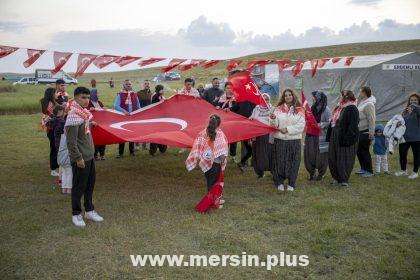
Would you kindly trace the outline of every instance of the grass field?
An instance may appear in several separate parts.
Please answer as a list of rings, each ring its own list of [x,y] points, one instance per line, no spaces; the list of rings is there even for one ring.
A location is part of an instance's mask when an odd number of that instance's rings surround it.
[[[20,86],[12,93],[8,82],[0,82],[0,89],[0,222],[0,279],[91,279],[249,279],[418,279],[420,274],[420,181],[382,175],[367,179],[351,176],[349,191],[328,185],[331,179],[329,173],[323,182],[309,183],[306,179],[307,175],[302,163],[296,191],[292,193],[280,193],[274,188],[270,176],[258,180],[251,169],[242,174],[232,163],[227,166],[225,192],[226,204],[224,208],[207,214],[198,214],[192,209],[205,190],[203,173],[197,170],[187,174],[184,165],[186,154],[179,155],[176,149],[170,149],[166,154],[153,157],[144,152],[138,152],[135,158],[115,159],[117,145],[107,147],[107,161],[97,162],[97,180],[94,196],[95,208],[106,220],[101,224],[88,223],[85,229],[75,228],[71,222],[70,196],[60,194],[48,169],[48,139],[39,128],[39,102],[45,86]],[[261,267],[223,267],[205,268],[155,267],[133,268],[129,255],[134,254],[197,254],[202,255],[221,254],[257,254],[263,260],[267,254],[278,254],[283,251],[288,254],[304,254],[309,256],[309,266],[296,268],[274,267],[270,272]],[[105,84],[99,84],[100,97],[108,107],[112,102],[114,94]],[[110,74],[84,75],[80,84],[85,84],[92,76],[100,80]],[[389,158],[391,171],[398,170],[398,154]],[[170,88],[178,88],[180,83],[167,83]],[[134,81],[137,89],[142,78]],[[409,156],[409,169],[414,160]],[[138,75],[130,72],[126,76]],[[125,73],[119,73],[121,80]],[[209,79],[214,73],[203,78]]]

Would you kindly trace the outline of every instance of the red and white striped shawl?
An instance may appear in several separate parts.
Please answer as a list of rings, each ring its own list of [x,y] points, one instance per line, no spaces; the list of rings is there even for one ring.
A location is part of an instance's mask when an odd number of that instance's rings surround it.
[[[65,126],[76,126],[81,125],[84,121],[85,123],[85,132],[86,134],[90,133],[90,122],[93,117],[93,116],[89,110],[80,106],[77,102],[73,101],[75,102],[71,102],[70,109],[69,113],[68,113],[66,121]]]
[[[217,132],[215,140],[211,141],[207,134],[206,128],[200,132],[195,140],[191,151],[185,163],[188,171],[193,170],[198,163],[203,172],[208,171],[212,166],[216,158],[223,156],[223,159],[221,163],[222,170],[224,170],[226,166],[228,153],[228,142],[226,137],[222,130],[218,129],[216,130]]]

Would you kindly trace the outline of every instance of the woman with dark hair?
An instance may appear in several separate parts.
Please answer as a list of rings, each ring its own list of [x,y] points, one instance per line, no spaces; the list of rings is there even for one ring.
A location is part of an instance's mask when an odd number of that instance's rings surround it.
[[[330,114],[330,110],[327,105],[327,96],[322,92],[316,91],[312,93],[313,103],[311,107],[311,111],[317,122],[320,130],[320,135],[313,135],[307,132],[305,136],[304,153],[304,165],[310,176],[308,180],[314,180],[321,181],[327,171],[328,163],[328,144],[325,140],[326,133],[329,125]]]
[[[296,182],[300,164],[301,142],[302,136],[305,126],[305,116],[304,111],[295,93],[292,89],[286,89],[282,92],[278,106],[274,109],[270,115],[270,125],[278,130],[273,133],[274,139],[274,143],[272,151],[272,165],[271,170],[274,182],[280,192],[285,190],[284,180],[288,179],[287,191],[293,191],[296,186]]]
[[[252,140],[252,165],[256,174],[257,174],[258,178],[262,178],[264,175],[264,171],[271,171],[271,155],[272,145],[274,140],[273,136],[270,132],[269,134],[259,136],[253,139]],[[263,93],[262,96],[266,103],[267,104],[261,105],[257,105],[254,109],[249,119],[256,120],[265,124],[269,126],[269,117],[272,109],[272,105],[270,103],[270,97],[267,93]]]
[[[49,140],[50,146],[50,167],[51,173],[50,171],[51,176],[60,176],[56,169],[60,168],[59,167],[57,161],[57,149],[55,145],[55,139],[54,132],[52,128],[52,124],[51,121],[53,113],[54,108],[57,104],[56,95],[56,90],[53,88],[48,88],[45,90],[44,97],[40,101],[42,114],[43,114],[41,121],[41,125],[43,129],[47,132],[47,136]]]
[[[329,141],[328,159],[330,171],[334,181],[331,184],[339,183],[344,187],[348,187],[348,182],[355,162],[359,133],[358,125],[359,121],[359,111],[358,111],[356,99],[352,91],[348,90],[343,90],[341,93],[341,98],[339,103],[332,112],[331,120],[327,135],[327,141]]]
[[[151,97],[151,104],[152,104],[163,101],[165,100],[164,93],[164,87],[160,84],[155,86],[155,92]],[[154,143],[150,143],[149,154],[153,156],[154,156],[158,149],[159,149],[160,153],[165,153],[167,149],[167,145],[158,144]]]
[[[210,116],[208,126],[200,132],[195,140],[190,153],[185,163],[188,171],[193,170],[198,163],[205,176],[207,184],[207,193],[196,207],[196,210],[200,212],[206,212],[210,207],[221,208],[224,202],[221,198],[223,193],[223,171],[225,168],[227,163],[228,149],[228,144],[226,136],[220,128],[221,120],[219,116],[215,114]]]
[[[410,179],[418,178],[418,173],[420,165],[420,94],[416,93],[410,95],[407,105],[402,114],[405,122],[406,130],[403,137],[404,137],[405,143],[399,144],[399,153],[401,170],[396,173],[396,176],[407,175],[407,158],[408,152],[411,146],[414,160],[413,173],[407,177]]]
[[[220,97],[216,103],[216,109],[222,109],[226,111],[229,111],[238,112],[238,106],[232,91],[232,85],[230,82],[226,82],[224,88],[224,92]],[[236,162],[237,148],[237,144],[236,142],[234,143],[230,143],[229,146],[229,155],[230,159],[232,162]]]

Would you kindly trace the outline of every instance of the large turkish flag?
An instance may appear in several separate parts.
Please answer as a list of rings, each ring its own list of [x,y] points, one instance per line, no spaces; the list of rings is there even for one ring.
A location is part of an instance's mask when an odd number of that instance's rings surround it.
[[[93,120],[97,125],[92,128],[92,133],[95,144],[100,145],[106,145],[127,142],[143,142],[163,144],[178,147],[192,147],[193,142],[200,131],[207,127],[210,115],[216,113],[222,118],[221,128],[227,137],[229,143],[236,142],[269,133],[276,130],[256,120],[250,120],[235,113],[222,110],[216,110],[215,107],[201,99],[190,96],[180,95],[176,95],[162,102],[154,104],[134,112],[130,115],[126,115],[112,110],[93,111]]]

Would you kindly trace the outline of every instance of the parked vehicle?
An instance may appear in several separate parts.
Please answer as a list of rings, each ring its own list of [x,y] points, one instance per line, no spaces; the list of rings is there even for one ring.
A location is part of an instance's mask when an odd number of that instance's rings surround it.
[[[169,72],[165,73],[159,74],[150,80],[153,82],[161,82],[168,81],[179,80],[181,79],[181,75],[179,73],[175,72]]]
[[[54,83],[59,79],[63,79],[66,84],[76,84],[78,83],[77,79],[74,78],[68,74],[61,70],[53,75],[52,70],[48,69],[37,69],[35,72],[35,77],[39,84],[40,83]]]
[[[13,83],[13,85],[22,84],[38,84],[38,82],[35,77],[24,77],[19,80]]]

